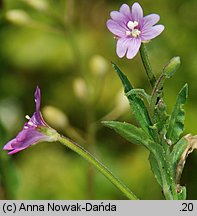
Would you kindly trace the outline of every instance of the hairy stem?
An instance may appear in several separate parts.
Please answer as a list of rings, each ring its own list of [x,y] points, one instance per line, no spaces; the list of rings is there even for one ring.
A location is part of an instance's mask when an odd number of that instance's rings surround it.
[[[77,144],[67,138],[64,137],[59,135],[57,139],[58,139],[58,141],[69,148],[74,151],[88,161],[94,166],[107,178],[122,192],[125,196],[132,200],[136,200],[138,199],[134,193],[128,188],[116,177],[100,162],[92,155],[86,150]]]
[[[148,79],[152,88],[154,88],[156,82],[156,78],[152,69],[149,59],[147,51],[146,46],[143,42],[140,48],[140,53],[141,57],[146,73],[148,77]]]

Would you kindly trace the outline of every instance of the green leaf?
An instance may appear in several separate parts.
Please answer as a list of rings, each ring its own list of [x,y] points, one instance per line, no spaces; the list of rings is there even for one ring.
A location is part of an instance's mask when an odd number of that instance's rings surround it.
[[[143,144],[143,142],[149,141],[147,136],[142,129],[135,126],[131,124],[125,122],[111,121],[103,121],[102,123],[106,126],[112,129],[113,129],[123,137],[130,142],[134,143],[135,144]]]
[[[113,63],[112,64],[113,66],[118,75],[121,80],[124,87],[124,90],[127,97],[132,108],[132,110],[136,120],[137,120],[142,129],[153,138],[154,138],[154,133],[152,129],[149,127],[152,125],[148,112],[144,103],[142,99],[136,94],[131,94],[127,96],[127,93],[133,89],[133,87],[128,79],[117,66]]]
[[[104,121],[103,124],[108,127],[115,130],[115,131],[130,142],[137,144],[140,144],[147,148],[150,152],[150,158],[149,158],[151,165],[153,171],[156,178],[160,185],[162,185],[162,176],[166,175],[166,179],[169,185],[170,180],[169,173],[168,175],[167,169],[167,165],[163,155],[163,150],[161,146],[149,139],[149,138],[145,132],[140,128],[128,123],[119,122],[115,121]]]
[[[184,128],[185,112],[183,108],[183,106],[185,103],[188,96],[188,86],[186,83],[179,93],[177,98],[176,103],[174,107],[171,115],[169,121],[169,125],[167,129],[167,131],[166,138],[170,140],[171,140],[172,144],[176,143],[179,139],[180,134],[182,133]]]
[[[166,130],[168,122],[169,116],[166,111],[166,106],[162,99],[161,98],[156,106],[154,113],[154,119],[156,123],[155,124],[160,135],[161,134],[162,136],[163,137],[165,133],[166,135]]]
[[[171,163],[173,167],[175,173],[176,171],[178,162],[179,162],[181,157],[186,149],[187,149],[188,145],[188,143],[187,139],[184,138],[186,137],[183,137],[175,144],[171,153]]]
[[[124,89],[125,93],[129,92],[132,88],[133,90],[133,87],[128,79],[124,73],[120,70],[116,64],[112,62],[112,65],[119,77],[124,87]]]
[[[135,144],[139,144],[143,145],[151,152],[156,156],[157,156],[163,160],[162,157],[162,149],[161,145],[159,145],[151,140],[150,139],[150,138],[142,129],[135,126],[131,124],[125,122],[111,121],[103,121],[102,123],[106,126],[114,130],[123,137],[130,142],[134,143]]]
[[[162,186],[162,181],[161,174],[159,169],[158,164],[153,154],[151,152],[149,155],[149,160],[151,168],[152,171],[156,179],[160,186]]]
[[[146,93],[144,89],[132,89],[124,95],[128,96],[127,97],[131,95],[135,95],[142,96],[140,97],[145,99],[147,99],[145,100],[149,103],[147,104],[150,104],[151,96],[150,95]]]

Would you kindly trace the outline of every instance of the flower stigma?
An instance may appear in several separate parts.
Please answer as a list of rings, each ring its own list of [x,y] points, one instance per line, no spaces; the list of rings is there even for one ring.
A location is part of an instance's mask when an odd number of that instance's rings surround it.
[[[131,30],[127,30],[126,32],[126,36],[133,36],[131,37],[136,38],[140,35],[141,31],[136,28],[139,24],[137,21],[132,22],[134,21],[130,21],[127,23],[127,27]]]
[[[130,21],[127,23],[127,27],[132,30],[136,27],[137,27],[139,23],[136,21],[132,22],[134,21]]]

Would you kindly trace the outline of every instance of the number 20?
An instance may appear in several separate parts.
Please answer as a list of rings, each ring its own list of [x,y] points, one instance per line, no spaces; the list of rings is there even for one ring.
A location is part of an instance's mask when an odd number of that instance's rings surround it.
[[[193,211],[193,203],[182,203],[183,209],[180,211]]]

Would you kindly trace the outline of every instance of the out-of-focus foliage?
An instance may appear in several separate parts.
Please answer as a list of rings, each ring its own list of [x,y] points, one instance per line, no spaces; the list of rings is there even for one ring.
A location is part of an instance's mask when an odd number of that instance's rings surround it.
[[[153,176],[148,163],[148,152],[139,146],[131,145],[114,132],[102,126],[99,122],[103,120],[117,120],[135,123],[128,105],[120,95],[121,85],[109,62],[116,62],[127,75],[135,87],[141,88],[145,87],[148,92],[150,90],[139,55],[133,60],[118,59],[115,52],[115,41],[107,29],[105,24],[111,10],[118,10],[122,3],[133,4],[129,1],[79,0],[0,0],[0,122],[3,128],[0,135],[1,145],[15,136],[25,122],[24,115],[34,113],[33,91],[38,83],[42,91],[42,101],[43,113],[47,121],[59,131],[75,140],[95,154],[102,161],[126,184],[142,199],[162,199],[160,188]],[[57,143],[42,143],[15,155],[8,157],[16,173],[15,177],[7,175],[17,184],[16,199],[125,199],[125,197],[99,173],[93,169],[80,157]],[[169,111],[173,107],[176,95],[182,85],[187,82],[189,86],[189,97],[186,107],[186,128],[185,133],[197,133],[196,115],[197,69],[197,43],[196,39],[197,19],[197,4],[196,0],[185,1],[181,0],[161,0],[155,1],[141,0],[140,4],[144,7],[144,14],[157,13],[161,16],[161,23],[165,25],[165,31],[157,38],[147,45],[153,67],[158,77],[164,65],[174,56],[180,56],[182,63],[180,68],[164,87],[165,97]],[[197,155],[195,151],[188,159],[183,174],[182,185],[186,184],[188,192],[188,199],[196,198],[197,190],[196,184],[197,176],[195,171],[197,164]],[[5,199],[5,190],[1,175],[0,199]],[[1,151],[0,156],[3,161],[5,157]]]

